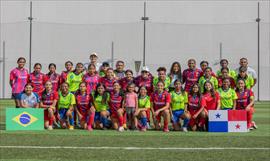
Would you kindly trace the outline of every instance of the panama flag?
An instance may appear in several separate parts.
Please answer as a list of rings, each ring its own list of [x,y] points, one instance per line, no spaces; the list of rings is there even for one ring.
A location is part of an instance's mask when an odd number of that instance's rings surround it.
[[[246,132],[248,131],[247,126],[247,115],[245,110],[209,110],[209,132]]]

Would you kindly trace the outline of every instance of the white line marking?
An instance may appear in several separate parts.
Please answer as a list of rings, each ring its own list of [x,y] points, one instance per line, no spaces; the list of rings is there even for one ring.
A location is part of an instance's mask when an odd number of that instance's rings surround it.
[[[270,150],[270,148],[265,147],[251,148],[233,147],[206,147],[188,148],[182,147],[184,148],[178,147],[80,147],[62,146],[0,146],[0,148],[5,148],[24,149],[63,149],[98,149],[96,150],[105,149],[110,149],[129,150]]]

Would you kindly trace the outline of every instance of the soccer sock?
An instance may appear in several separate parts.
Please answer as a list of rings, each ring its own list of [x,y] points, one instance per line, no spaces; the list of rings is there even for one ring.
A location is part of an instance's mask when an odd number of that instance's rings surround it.
[[[127,117],[126,119],[127,116],[125,111],[124,113],[123,120],[123,124],[126,124],[127,122]]]
[[[183,127],[187,127],[189,122],[189,119],[185,118],[184,120]]]
[[[92,126],[93,122],[94,122],[94,118],[95,114],[93,113],[91,113],[89,117],[87,125],[90,126]]]
[[[69,117],[69,122],[71,126],[74,126],[74,121],[73,117]]]
[[[248,111],[247,112],[247,126],[249,129],[252,125],[252,112]]]
[[[118,116],[119,125],[120,127],[123,126],[124,118],[123,116]]]
[[[168,129],[168,122],[165,118],[164,121],[164,129]]]
[[[150,122],[150,110],[146,110],[147,122],[151,123]]]
[[[54,120],[54,116],[50,116],[52,117],[49,117],[49,126],[52,126]]]
[[[203,127],[205,123],[205,118],[200,118],[199,120],[199,124],[197,124],[201,127]]]
[[[142,117],[140,120],[142,124],[143,127],[146,127],[147,125],[147,118],[146,117]]]
[[[20,108],[20,106],[16,106],[16,108]]]

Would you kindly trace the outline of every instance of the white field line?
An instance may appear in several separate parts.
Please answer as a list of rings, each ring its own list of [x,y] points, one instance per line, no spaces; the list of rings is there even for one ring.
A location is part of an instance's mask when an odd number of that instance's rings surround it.
[[[178,147],[81,147],[63,146],[0,146],[0,148],[5,149],[5,148],[10,149],[94,149],[98,150],[103,149],[108,149],[128,150],[188,150],[192,151],[197,150],[270,150],[270,148],[266,147],[245,148],[239,147],[200,147],[188,148],[182,147],[184,148]]]

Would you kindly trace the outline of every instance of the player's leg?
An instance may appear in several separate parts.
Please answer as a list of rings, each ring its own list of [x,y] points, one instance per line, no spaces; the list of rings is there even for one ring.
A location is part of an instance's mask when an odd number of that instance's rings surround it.
[[[66,113],[66,115],[68,119],[67,120],[69,124],[69,130],[73,130],[74,128],[74,112],[75,111],[68,109]]]
[[[183,125],[183,129],[181,129],[185,132],[189,131],[187,129],[189,122],[189,121],[191,117],[189,112],[187,112],[189,111],[185,112],[180,116],[184,121]]]
[[[123,128],[124,120],[124,110],[121,108],[117,110],[117,116],[119,125],[118,123],[119,127],[119,129],[117,129],[121,132],[124,131],[124,126]]]
[[[170,119],[170,114],[168,109],[164,110],[163,110],[161,115],[162,115],[164,123],[163,131],[165,132],[169,132],[168,124]]]
[[[146,111],[144,110],[142,111],[140,111],[139,115],[140,121],[142,126],[141,131],[146,131],[147,127],[147,120],[148,122],[147,117],[147,109]]]
[[[147,122],[147,129],[151,129],[150,123],[151,113],[150,115],[151,110],[149,108],[147,111],[146,109]]]
[[[205,128],[205,124],[206,114],[205,110],[202,110],[198,117],[197,116],[198,126],[199,130],[203,131],[207,130]]]
[[[109,127],[109,119],[108,121],[109,112],[106,110],[102,111],[101,110],[100,114],[102,126],[103,130],[105,128],[107,128]]]
[[[53,129],[53,125],[52,127],[55,118],[54,115],[55,108],[50,107],[49,109],[48,107],[47,113],[49,126],[48,127],[49,130],[52,130]]]
[[[59,115],[59,119],[61,128],[67,128],[66,115],[66,111],[68,111],[64,108],[60,108],[62,109],[59,109],[58,113]]]
[[[93,106],[88,110],[88,115],[87,128],[90,132],[91,131],[93,130],[93,126],[92,128],[94,122],[95,114],[95,108]]]
[[[177,111],[172,111],[172,116],[171,120],[172,118],[173,129],[176,131],[180,131],[179,120],[180,122],[180,117],[182,114],[181,110],[175,110]]]

